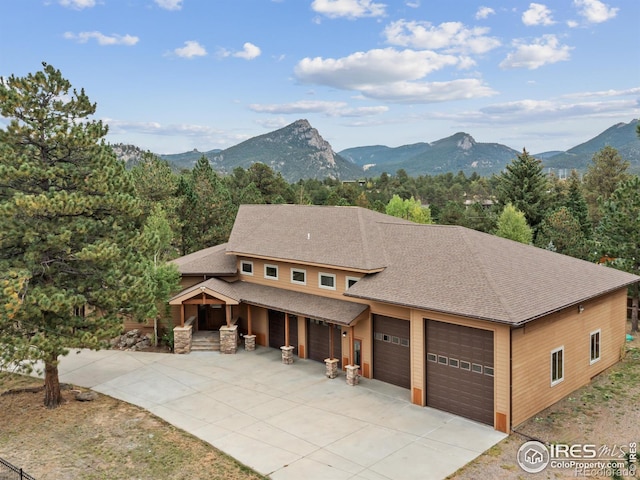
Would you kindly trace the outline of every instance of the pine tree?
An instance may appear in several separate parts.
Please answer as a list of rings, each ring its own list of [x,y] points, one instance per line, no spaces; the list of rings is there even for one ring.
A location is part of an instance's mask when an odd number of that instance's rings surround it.
[[[524,149],[510,164],[506,166],[506,170],[498,177],[497,194],[498,201],[503,205],[510,203],[518,210],[523,212],[530,227],[535,231],[545,215],[548,205],[548,183],[544,174],[541,161],[530,156]]]
[[[596,227],[602,217],[602,213],[600,209],[601,203],[607,201],[620,184],[629,178],[627,171],[629,167],[629,162],[623,160],[618,151],[614,148],[610,146],[606,146],[593,155],[592,162],[588,167],[583,179],[585,188],[585,198],[587,202],[591,221]]]
[[[126,169],[103,141],[108,129],[102,122],[88,119],[97,110],[83,91],[71,90],[71,84],[52,66],[43,63],[43,70],[25,77],[0,78],[0,114],[10,121],[6,129],[0,129],[0,285],[0,356],[4,364],[21,365],[28,370],[36,362],[44,363],[45,385],[45,405],[52,409],[62,402],[58,376],[58,358],[72,348],[98,349],[108,345],[107,341],[121,331],[122,316],[130,315],[143,319],[153,300],[145,263],[138,251],[141,210]]]

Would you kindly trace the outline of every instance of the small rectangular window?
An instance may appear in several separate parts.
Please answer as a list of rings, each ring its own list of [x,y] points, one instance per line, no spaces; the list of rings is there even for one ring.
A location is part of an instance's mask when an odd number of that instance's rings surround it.
[[[291,269],[291,282],[293,283],[302,285],[306,285],[306,271],[301,269]]]
[[[446,356],[442,356],[438,355],[438,363],[442,365],[447,365],[448,363],[448,359]]]
[[[450,358],[449,359],[449,366],[456,368],[460,367],[459,366],[459,362],[458,359]]]
[[[460,369],[466,370],[469,371],[471,370],[471,366],[470,362],[461,360],[460,363]]]
[[[551,384],[552,386],[563,381],[564,377],[564,347],[559,347],[561,348],[556,349],[551,352]]]
[[[278,278],[278,267],[275,265],[271,265],[265,264],[264,270],[264,274],[265,278],[273,279],[277,280]]]
[[[333,274],[323,273],[319,273],[319,287],[325,289],[336,290],[336,276]]]
[[[484,370],[485,375],[490,376],[494,376],[494,368],[492,367],[486,366],[485,365]]]
[[[392,336],[392,343],[398,345],[400,344],[400,338],[396,336]]]
[[[482,365],[473,363],[472,366],[472,370],[475,374],[476,373],[482,374],[483,370],[483,366]]]
[[[391,336],[386,334],[383,334],[382,336],[383,338],[381,339],[385,342],[390,342],[391,340]]]
[[[437,362],[437,355],[432,353],[427,353],[427,360],[431,362]]]
[[[403,338],[401,338],[400,341],[400,345],[404,347],[409,347],[410,344],[409,339]]]
[[[241,264],[241,273],[245,275],[253,275],[253,262],[249,261],[242,261]]]
[[[594,331],[590,335],[590,365],[600,360],[600,342],[601,330]]]
[[[384,340],[383,339],[383,334],[379,332],[375,332],[374,335],[374,339],[380,341]]]

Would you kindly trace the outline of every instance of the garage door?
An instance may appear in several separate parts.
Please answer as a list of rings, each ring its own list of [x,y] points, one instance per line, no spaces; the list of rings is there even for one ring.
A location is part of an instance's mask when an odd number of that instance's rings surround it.
[[[373,355],[373,378],[409,389],[411,384],[410,375],[410,321],[378,315],[373,315],[374,336]]]
[[[327,358],[332,357],[330,348],[331,336],[333,336],[333,358],[341,359],[341,329],[335,325],[332,329],[329,324],[318,320],[308,319],[307,328],[308,337],[307,342],[310,359],[322,362]],[[339,362],[337,367],[341,367],[341,362]]]
[[[489,331],[425,319],[427,336],[426,349],[427,405],[484,423],[494,425],[494,373],[493,350],[493,332]]]
[[[285,313],[280,311],[268,310],[269,328],[269,346],[273,348],[279,348],[285,345]],[[289,335],[290,345],[294,347],[293,353],[296,354],[298,353],[297,317],[293,315],[289,315]]]

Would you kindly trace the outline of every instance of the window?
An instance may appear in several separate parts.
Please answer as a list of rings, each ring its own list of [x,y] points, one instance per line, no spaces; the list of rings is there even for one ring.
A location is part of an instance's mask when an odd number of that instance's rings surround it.
[[[483,374],[483,366],[479,364],[472,363],[472,371],[475,373]]]
[[[346,288],[348,289],[356,283],[359,279],[358,277],[351,277],[347,276],[346,279]]]
[[[277,280],[278,278],[278,266],[274,265],[265,264],[264,269],[264,274],[265,278],[273,279]]]
[[[600,360],[600,341],[601,331],[597,330],[590,334],[590,365]]]
[[[253,262],[249,261],[241,261],[241,273],[245,275],[253,275]]]
[[[456,368],[458,368],[459,364],[459,363],[458,359],[450,358],[449,359],[449,366]]]
[[[291,283],[303,285],[306,285],[306,270],[292,268],[291,271]]]
[[[443,365],[447,365],[448,363],[448,359],[446,356],[442,356],[438,355],[438,363]]]
[[[436,362],[437,360],[437,355],[433,353],[427,353],[427,360],[431,362]]]
[[[325,289],[336,290],[336,276],[333,274],[323,273],[319,273],[319,287]]]
[[[490,376],[494,376],[494,368],[492,367],[486,366],[485,365],[484,370],[485,375]]]
[[[556,349],[551,352],[551,386],[552,386],[563,381],[564,377],[564,347],[559,347],[561,348]]]
[[[471,370],[471,366],[470,362],[461,360],[460,363],[460,369],[469,371]]]

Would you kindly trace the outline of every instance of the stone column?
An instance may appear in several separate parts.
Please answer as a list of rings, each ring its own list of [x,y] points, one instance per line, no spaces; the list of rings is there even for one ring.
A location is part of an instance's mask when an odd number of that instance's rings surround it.
[[[254,351],[256,346],[256,335],[246,335],[244,336],[245,346],[245,350],[248,351]]]
[[[358,372],[359,368],[359,365],[348,365],[344,368],[346,368],[346,383],[349,385],[354,386],[358,384],[359,382],[359,376]]]
[[[186,354],[190,353],[191,349],[192,341],[192,325],[181,327],[174,327],[174,353],[179,354]]]
[[[293,364],[293,351],[295,347],[291,346],[282,346],[280,348],[282,352],[282,363],[288,365]]]
[[[220,352],[224,354],[235,354],[237,350],[238,335],[237,331],[238,327],[237,325],[232,325],[230,326],[224,326],[220,327]]]
[[[328,358],[323,361],[325,361],[326,369],[326,376],[331,379],[333,379],[337,377],[338,373],[338,364],[339,360],[334,358]]]

